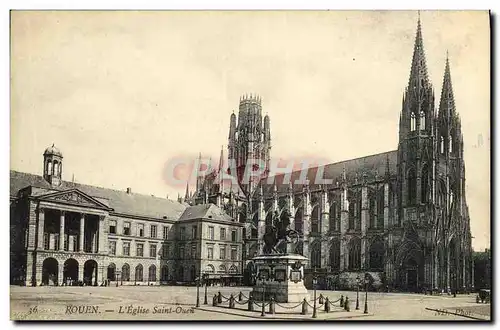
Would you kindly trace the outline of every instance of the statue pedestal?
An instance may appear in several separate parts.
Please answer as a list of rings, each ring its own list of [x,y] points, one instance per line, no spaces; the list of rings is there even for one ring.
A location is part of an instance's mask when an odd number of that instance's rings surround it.
[[[307,290],[304,285],[304,264],[307,258],[303,256],[295,254],[270,254],[268,255],[263,255],[253,258],[257,271],[257,275],[256,284],[253,289],[252,294],[253,298],[257,301],[262,301],[264,296],[264,300],[269,301],[272,296],[278,303],[300,303],[305,297],[309,302],[309,295]]]

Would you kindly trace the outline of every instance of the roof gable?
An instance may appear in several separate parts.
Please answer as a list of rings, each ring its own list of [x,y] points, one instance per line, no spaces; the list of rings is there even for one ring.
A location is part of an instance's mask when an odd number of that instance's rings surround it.
[[[82,207],[95,208],[106,210],[113,210],[103,203],[92,197],[77,189],[71,189],[69,190],[55,192],[35,197],[37,200],[49,202],[54,202],[71,205]]]

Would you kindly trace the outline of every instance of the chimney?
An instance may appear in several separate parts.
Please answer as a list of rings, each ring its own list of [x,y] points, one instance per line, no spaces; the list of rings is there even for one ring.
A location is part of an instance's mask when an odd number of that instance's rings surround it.
[[[127,194],[131,194],[132,192],[131,188],[129,186],[126,190]]]

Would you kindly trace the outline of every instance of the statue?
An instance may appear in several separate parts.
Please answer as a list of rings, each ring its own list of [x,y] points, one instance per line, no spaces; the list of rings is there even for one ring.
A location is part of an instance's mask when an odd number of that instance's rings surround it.
[[[272,225],[266,227],[266,231],[263,238],[264,242],[264,254],[275,253],[286,253],[286,249],[279,249],[279,247],[283,242],[290,243],[290,242],[297,243],[299,236],[298,232],[289,228],[290,224],[290,215],[288,211],[284,210],[284,214],[280,217],[278,210],[274,212],[272,220]]]

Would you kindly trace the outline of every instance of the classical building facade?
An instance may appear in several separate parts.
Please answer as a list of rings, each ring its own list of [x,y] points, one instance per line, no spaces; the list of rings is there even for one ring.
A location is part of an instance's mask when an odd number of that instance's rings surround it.
[[[301,233],[301,242],[291,250],[309,258],[309,275],[315,268],[320,274],[320,285],[331,287],[354,287],[357,278],[369,272],[372,287],[412,291],[431,289],[447,291],[451,289],[466,290],[471,287],[472,266],[470,221],[465,191],[465,169],[460,116],[455,107],[449,62],[447,57],[438,110],[435,106],[435,95],[427,70],[421,24],[419,18],[408,84],[404,90],[399,125],[399,142],[396,150],[342,162],[326,165],[321,179],[330,179],[332,183],[324,185],[315,184],[319,168],[308,168],[306,177],[309,183],[297,183],[303,172],[291,172],[291,184],[284,181],[284,174],[265,178],[251,186],[243,183],[226,187],[215,180],[213,174],[198,179],[197,190],[190,203],[216,203],[230,215],[245,224],[243,260],[248,269],[245,273],[247,282],[251,283],[252,258],[262,252],[264,232],[272,223],[272,216],[277,210],[279,214],[290,214],[291,227]],[[240,101],[237,125],[235,113],[230,116],[229,143],[229,163],[236,163],[237,173],[231,173],[241,183],[240,167],[249,159],[262,159],[268,171],[271,144],[270,121],[267,115],[262,122],[261,100],[257,97],[244,97]]]
[[[13,171],[10,172],[11,250],[11,282],[33,286],[70,284],[101,285],[107,280],[116,281],[120,284],[135,284],[142,285],[190,282],[207,271],[214,280],[234,280],[241,276],[242,225],[227,215],[215,205],[192,206],[167,199],[133,193],[129,187],[126,191],[121,191],[64,181],[62,177],[63,171],[63,154],[53,145],[44,151],[43,176]]]

